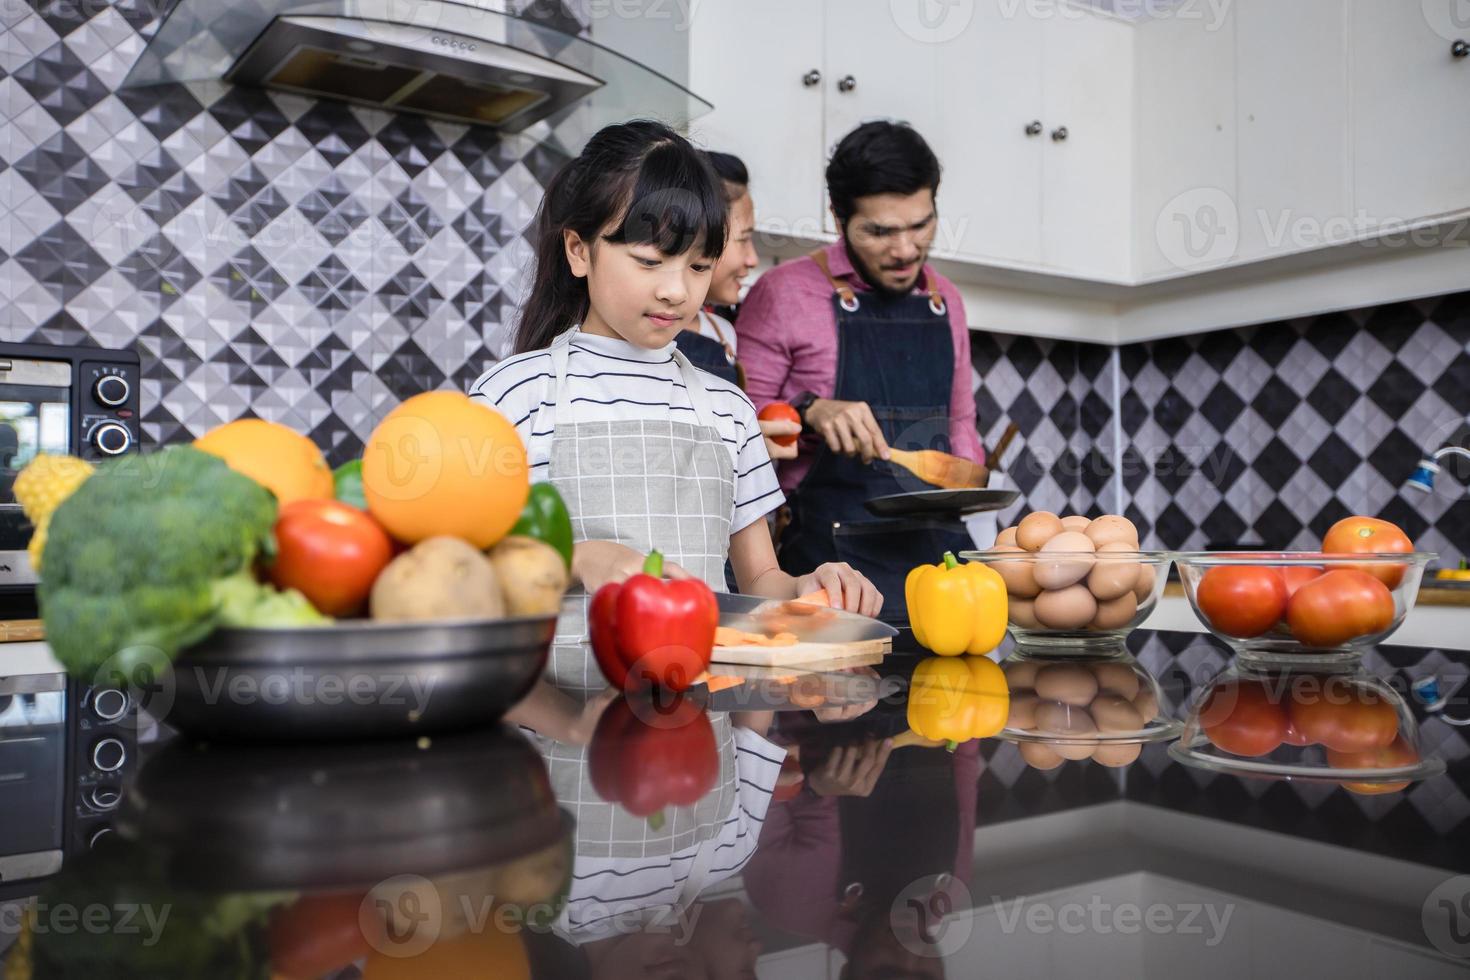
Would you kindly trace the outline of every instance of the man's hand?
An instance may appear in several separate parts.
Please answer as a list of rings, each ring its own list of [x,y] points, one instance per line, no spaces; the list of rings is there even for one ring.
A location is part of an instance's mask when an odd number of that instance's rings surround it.
[[[852,402],[818,398],[806,410],[806,423],[823,437],[832,451],[849,456],[859,456],[865,464],[878,459],[888,460],[889,448],[882,434],[881,429],[868,404],[864,402]]]
[[[886,739],[835,748],[820,767],[807,773],[807,784],[814,794],[824,796],[851,796],[866,797],[870,795],[885,767],[892,749],[892,739]]]

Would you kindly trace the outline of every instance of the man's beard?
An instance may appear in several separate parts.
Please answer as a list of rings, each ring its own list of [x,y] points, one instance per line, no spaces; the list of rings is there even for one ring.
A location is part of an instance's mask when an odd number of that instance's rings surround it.
[[[918,275],[914,276],[914,281],[904,288],[895,289],[886,285],[881,280],[853,249],[845,234],[843,240],[845,250],[851,264],[862,280],[883,300],[897,299],[909,295],[918,281]],[[927,255],[921,255],[918,263],[921,270]]]

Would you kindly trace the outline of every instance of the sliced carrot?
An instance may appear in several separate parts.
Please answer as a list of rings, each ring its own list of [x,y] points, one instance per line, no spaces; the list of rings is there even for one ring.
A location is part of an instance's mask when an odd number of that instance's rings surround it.
[[[820,589],[797,597],[796,602],[814,606],[831,607],[831,602],[829,594],[826,589]]]

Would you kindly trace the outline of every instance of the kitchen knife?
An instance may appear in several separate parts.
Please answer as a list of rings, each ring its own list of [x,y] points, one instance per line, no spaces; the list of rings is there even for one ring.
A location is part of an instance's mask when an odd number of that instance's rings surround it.
[[[894,637],[899,633],[896,629],[880,621],[851,612],[787,600],[779,600],[728,593],[716,593],[719,612],[719,625],[751,633],[770,635],[785,632],[793,633],[799,642],[830,643],[845,643]]]

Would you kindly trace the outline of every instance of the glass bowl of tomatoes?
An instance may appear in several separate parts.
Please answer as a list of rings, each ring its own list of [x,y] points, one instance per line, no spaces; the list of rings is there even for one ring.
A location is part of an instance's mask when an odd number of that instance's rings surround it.
[[[1272,667],[1236,661],[1191,697],[1181,738],[1169,746],[1169,756],[1187,766],[1245,776],[1339,784],[1352,793],[1371,795],[1401,791],[1412,782],[1443,774],[1446,764],[1421,752],[1417,724],[1404,698],[1389,683],[1352,664],[1320,664]]]
[[[1176,560],[1185,593],[1196,614],[1211,633],[1247,660],[1325,663],[1355,660],[1367,648],[1384,641],[1402,622],[1415,601],[1426,564],[1438,556],[1429,553],[1211,552],[1179,554]]]
[[[1010,694],[1008,721],[998,737],[1017,743],[1023,761],[1032,768],[1049,770],[1067,761],[1088,760],[1111,769],[1126,766],[1138,758],[1144,744],[1176,739],[1183,729],[1157,680],[1126,649],[1081,657],[1062,658],[1018,649],[1002,664]]]
[[[1008,601],[1008,629],[1019,649],[1061,656],[1090,656],[1123,649],[1126,636],[1152,613],[1162,593],[1174,553],[1136,550],[1046,551],[1029,552],[1014,549],[964,552],[962,558],[991,566],[1005,582]]]

